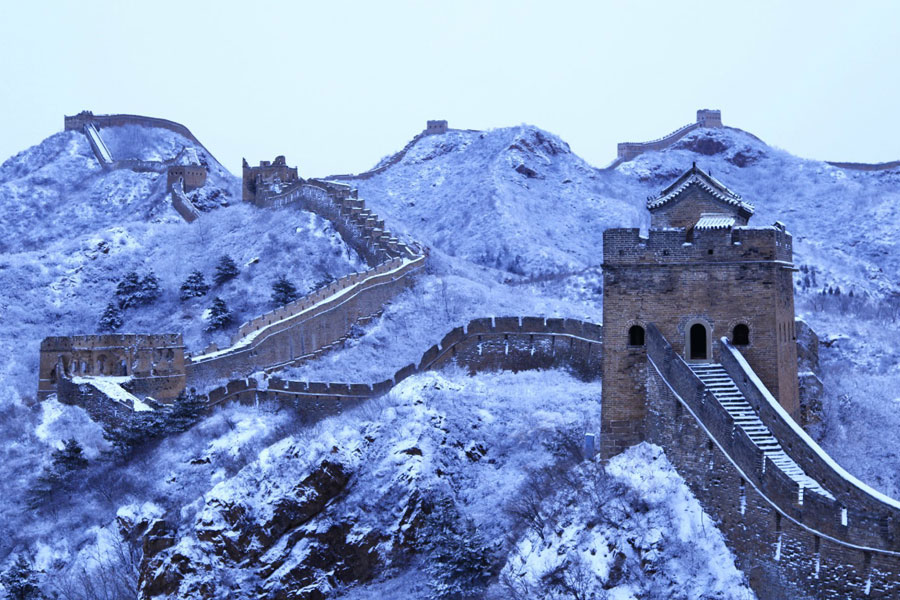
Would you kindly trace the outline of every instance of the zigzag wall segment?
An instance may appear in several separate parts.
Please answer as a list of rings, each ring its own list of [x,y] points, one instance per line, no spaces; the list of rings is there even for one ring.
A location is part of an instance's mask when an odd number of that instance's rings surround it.
[[[473,373],[488,370],[524,370],[568,366],[585,379],[593,379],[599,376],[602,357],[602,326],[572,319],[533,317],[498,317],[474,319],[464,327],[457,327],[444,336],[439,343],[427,349],[417,363],[406,365],[387,380],[373,383],[317,382],[286,381],[275,378],[263,382],[248,378],[233,381],[208,393],[210,407],[231,401],[254,403],[262,401],[288,402],[297,408],[302,416],[311,419],[340,412],[345,408],[384,394],[412,375],[454,363],[464,366]]]
[[[247,375],[259,371],[271,371],[317,357],[344,339],[354,324],[368,320],[379,314],[385,305],[410,284],[412,277],[423,269],[426,257],[420,248],[402,243],[385,229],[384,222],[367,209],[354,190],[344,184],[321,180],[299,181],[276,193],[259,189],[253,202],[262,207],[297,206],[315,213],[332,222],[346,243],[358,251],[371,266],[369,270],[344,277],[313,293],[241,325],[227,349],[212,348],[203,353],[188,354],[180,364],[178,386],[169,386],[153,396],[158,400],[171,401],[188,385],[202,387],[212,381]],[[55,390],[60,394],[67,390],[61,400],[76,403],[72,385],[59,386],[50,373],[59,360],[71,361],[80,347],[64,341],[104,337],[100,336],[75,336],[71,338],[48,338],[42,346],[39,397],[43,398]],[[153,375],[149,372],[134,372],[127,386],[140,390],[147,388],[144,381]],[[87,374],[105,374],[97,356],[91,355]],[[188,201],[179,210],[187,221],[196,218]],[[176,201],[182,197],[180,180],[174,188]],[[137,336],[148,340],[163,339],[167,336]],[[64,370],[60,377],[71,378],[72,374]],[[120,343],[118,349],[122,354],[127,348]]]

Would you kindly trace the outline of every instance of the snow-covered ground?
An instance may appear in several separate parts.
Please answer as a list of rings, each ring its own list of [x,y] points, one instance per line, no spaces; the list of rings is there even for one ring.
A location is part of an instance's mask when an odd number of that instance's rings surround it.
[[[560,439],[597,428],[600,383],[582,383],[563,373],[482,374],[471,379],[456,371],[416,375],[386,397],[309,428],[290,410],[227,406],[185,433],[140,452],[126,464],[101,457],[107,442],[82,411],[50,402],[29,409],[22,402],[36,388],[37,346],[46,335],[92,332],[119,279],[128,271],[156,271],[164,294],[155,305],[126,311],[123,332],[183,331],[189,350],[227,339],[232,330],[215,336],[203,332],[205,310],[217,294],[236,312],[235,324],[269,310],[270,282],[283,272],[305,293],[325,280],[364,267],[327,222],[295,209],[261,210],[239,204],[237,179],[223,173],[215,188],[231,193],[231,206],[206,213],[190,226],[173,212],[164,194],[165,176],[101,170],[82,133],[56,134],[0,166],[0,305],[5,315],[0,327],[0,472],[9,501],[0,503],[0,564],[22,551],[61,582],[70,581],[82,565],[117,565],[116,516],[128,522],[163,513],[179,527],[179,548],[200,561],[196,531],[199,515],[215,516],[213,499],[227,497],[261,515],[327,455],[353,471],[353,485],[326,512],[334,521],[396,534],[397,516],[389,512],[416,493],[451,498],[461,520],[471,519],[485,539],[501,542],[491,597],[565,598],[574,584],[618,598],[665,597],[673,581],[691,580],[684,597],[752,598],[716,531],[657,448],[635,447],[604,471],[560,456]],[[892,344],[897,328],[891,321],[836,309],[816,310],[812,291],[832,285],[878,305],[897,287],[900,265],[896,244],[900,174],[851,172],[791,156],[739,130],[694,131],[668,151],[646,154],[613,170],[599,170],[581,160],[557,137],[530,126],[424,137],[397,165],[358,185],[361,197],[394,231],[432,247],[427,272],[339,351],[285,373],[290,378],[377,382],[411,362],[452,328],[477,317],[517,315],[563,316],[601,322],[602,231],[607,227],[648,225],[644,202],[694,162],[758,207],[752,225],[783,221],[794,235],[800,313],[829,345],[821,349],[825,422],[814,432],[825,449],[854,474],[887,494],[900,495],[900,460],[891,443],[900,427],[897,410],[900,356]],[[76,494],[43,512],[24,511],[22,500],[53,449],[69,436],[79,439],[91,463]],[[421,569],[424,551],[393,553],[400,546],[380,543],[377,552],[385,561],[366,585],[330,588],[349,599],[426,596],[431,588]],[[101,131],[114,156],[168,160],[180,152],[179,139],[123,129]],[[552,493],[540,497],[546,530],[525,526],[508,509],[545,467],[567,473]],[[178,301],[178,286],[196,268],[209,278],[220,255],[229,253],[243,269],[240,277],[196,301]],[[220,556],[202,558],[209,573],[241,578]],[[616,518],[631,502],[650,507],[641,517]]]
[[[163,554],[187,557],[197,572],[179,584],[184,596],[199,585],[234,596],[236,590],[275,589],[280,582],[300,581],[346,598],[370,598],[386,589],[404,589],[403,598],[428,598],[433,582],[421,574],[421,564],[429,560],[422,511],[439,500],[454,508],[454,519],[475,525],[476,541],[490,547],[490,565],[499,575],[483,593],[492,598],[562,598],[569,584],[610,592],[614,598],[664,597],[679,588],[678,597],[753,598],[718,532],[657,447],[636,447],[603,469],[593,461],[583,462],[580,449],[585,433],[599,428],[600,383],[585,383],[559,371],[468,375],[454,369],[411,377],[386,396],[343,415],[303,428],[293,412],[231,406],[215,413],[187,433],[170,438],[125,464],[106,464],[96,458],[103,440],[80,409],[47,402],[37,429],[40,442],[50,445],[63,436],[78,436],[92,461],[75,498],[61,501],[51,522],[43,513],[4,515],[17,526],[4,539],[7,550],[38,539],[36,560],[51,588],[73,581],[82,568],[98,580],[111,568],[133,569],[119,556],[126,545],[116,533],[120,525],[163,515],[177,530],[177,545]],[[266,533],[279,525],[278,509],[306,494],[300,484],[324,462],[340,466],[351,478],[340,495],[298,525],[271,539]],[[361,579],[365,584],[317,569],[316,557],[331,551],[333,573],[345,573],[349,556],[339,551],[375,538],[376,569]],[[220,551],[215,541],[223,536],[252,538],[255,558],[248,563]],[[535,499],[544,524],[540,527],[523,517],[522,498]],[[319,536],[336,524],[349,524],[346,534]],[[264,565],[279,560],[275,571]]]
[[[341,239],[331,223],[311,213],[292,209],[261,210],[239,202],[204,214],[196,223],[188,224],[166,203],[164,174],[132,172],[128,170],[102,171],[83,134],[76,132],[60,133],[6,161],[0,169],[0,249],[0,302],[5,317],[0,322],[0,351],[8,358],[0,366],[0,376],[26,397],[35,394],[39,342],[46,336],[97,333],[98,320],[107,304],[113,301],[117,283],[131,270],[143,275],[153,270],[159,280],[162,296],[151,305],[125,310],[121,333],[183,333],[188,350],[200,351],[212,341],[224,346],[240,324],[271,309],[271,284],[279,275],[286,275],[302,294],[348,273],[365,269],[365,264]],[[169,160],[179,154],[190,142],[167,130],[132,126],[101,129],[114,154]],[[200,270],[210,285],[217,261],[228,253],[242,270],[237,279],[211,289],[207,296],[181,302],[179,288],[191,271]],[[206,332],[205,312],[219,295],[233,313],[232,326],[215,333]],[[211,167],[209,193],[239,193],[237,180],[199,149]]]

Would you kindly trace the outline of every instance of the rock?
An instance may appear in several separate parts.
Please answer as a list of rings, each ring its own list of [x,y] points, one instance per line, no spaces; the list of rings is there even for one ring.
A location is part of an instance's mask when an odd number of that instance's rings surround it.
[[[721,153],[729,148],[726,144],[714,138],[703,136],[690,137],[676,144],[675,148],[689,150],[702,155],[709,156]]]
[[[534,170],[530,168],[523,164],[520,164],[514,169],[519,173],[524,175],[529,178],[534,178],[538,177],[538,173]]]

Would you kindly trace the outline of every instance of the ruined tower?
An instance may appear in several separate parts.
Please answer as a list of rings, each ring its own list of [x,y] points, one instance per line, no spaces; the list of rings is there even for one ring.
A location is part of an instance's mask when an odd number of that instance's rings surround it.
[[[797,362],[794,322],[792,238],[781,224],[765,227],[748,227],[753,207],[713,177],[694,166],[647,203],[652,223],[646,238],[638,229],[610,229],[604,232],[604,299],[603,308],[604,342],[601,456],[607,458],[644,439],[644,417],[646,413],[645,381],[648,365],[644,348],[645,328],[652,323],[686,362],[718,362],[718,339],[725,337],[738,347],[762,382],[791,416],[798,417]]]

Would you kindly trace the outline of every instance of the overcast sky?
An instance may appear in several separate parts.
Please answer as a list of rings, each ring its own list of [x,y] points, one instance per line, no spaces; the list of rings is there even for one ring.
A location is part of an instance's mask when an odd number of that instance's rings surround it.
[[[96,113],[133,113],[169,118],[187,125],[232,173],[239,173],[241,156],[254,163],[281,153],[306,176],[361,171],[403,146],[431,118],[449,119],[451,127],[482,129],[530,123],[559,135],[590,163],[602,167],[614,158],[616,142],[653,140],[694,119],[696,108],[721,108],[725,124],[746,130],[799,156],[832,160],[879,161],[900,160],[900,2],[543,2],[478,0],[471,2],[224,2],[4,2],[0,10],[0,120],[0,161],[62,129],[63,115],[89,108]]]

